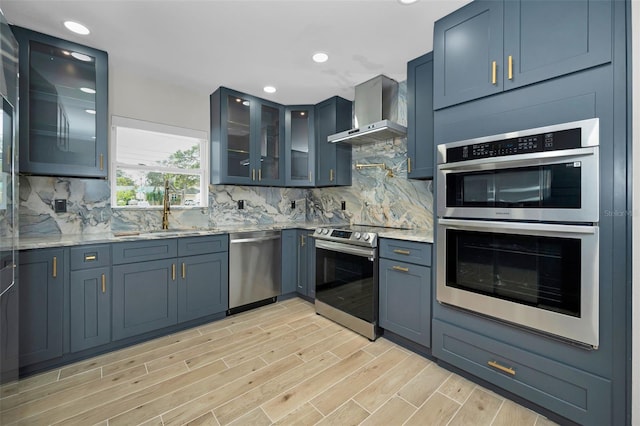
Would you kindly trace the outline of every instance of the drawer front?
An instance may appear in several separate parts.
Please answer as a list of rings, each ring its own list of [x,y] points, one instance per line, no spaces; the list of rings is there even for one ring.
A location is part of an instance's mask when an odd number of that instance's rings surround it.
[[[70,250],[70,266],[71,270],[80,270],[107,266],[111,266],[111,254],[110,247],[107,243],[101,245],[97,245],[73,247]]]
[[[433,320],[432,326],[433,338],[432,354],[446,362],[528,400],[581,424],[588,425],[598,425],[611,424],[611,382],[605,379],[490,338],[438,320]]]
[[[223,235],[207,236],[185,237],[178,239],[178,254],[180,257],[185,256],[205,254],[228,251],[228,234]]]
[[[400,240],[381,238],[380,241],[380,257],[405,262],[426,266],[431,266],[432,246],[431,244]]]
[[[159,239],[150,241],[132,241],[112,244],[112,250],[113,264],[121,264],[152,260],[164,259],[177,257],[177,239]]]

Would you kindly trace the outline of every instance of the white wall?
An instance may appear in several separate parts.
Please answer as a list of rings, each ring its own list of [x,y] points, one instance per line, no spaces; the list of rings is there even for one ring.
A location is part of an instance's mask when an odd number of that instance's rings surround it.
[[[633,114],[632,118],[633,150],[633,228],[632,233],[633,237],[633,283],[633,314],[632,323],[633,327],[632,382],[632,425],[640,426],[640,211],[638,207],[640,203],[640,1],[631,1],[632,13],[632,53],[633,81],[632,104]]]
[[[125,64],[120,64],[111,62],[109,68],[109,94],[110,116],[113,115],[180,127],[204,131],[209,135],[209,93],[191,91],[178,85],[172,85],[154,78],[152,75],[133,69]],[[176,58],[168,57],[168,61]]]

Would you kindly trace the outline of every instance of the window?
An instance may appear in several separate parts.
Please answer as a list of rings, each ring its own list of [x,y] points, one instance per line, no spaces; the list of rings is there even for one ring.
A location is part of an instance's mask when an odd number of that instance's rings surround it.
[[[111,185],[111,198],[113,207],[147,207],[162,206],[164,195],[165,181],[169,182],[170,189],[169,196],[171,206],[198,207],[206,207],[208,200],[208,138],[205,132],[113,116],[112,120]]]

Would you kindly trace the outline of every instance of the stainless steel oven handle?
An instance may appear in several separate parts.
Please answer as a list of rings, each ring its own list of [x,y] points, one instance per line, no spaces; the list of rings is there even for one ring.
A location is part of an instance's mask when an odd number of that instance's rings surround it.
[[[440,219],[438,221],[439,225],[454,229],[484,231],[491,230],[507,230],[531,232],[552,233],[585,234],[596,234],[598,226],[578,225],[550,224],[514,222],[483,221],[473,220]]]
[[[545,161],[570,157],[583,157],[589,155],[594,155],[599,147],[587,147],[568,150],[553,151],[525,154],[514,156],[494,157],[475,160],[463,161],[438,165],[438,170],[469,170],[469,171],[486,169],[486,165],[503,164],[508,163],[510,167],[520,167],[530,165],[538,165],[545,162]]]
[[[316,239],[315,247],[328,250],[345,253],[368,258],[373,261],[375,257],[375,249],[374,249],[352,245],[337,243],[334,242]]]

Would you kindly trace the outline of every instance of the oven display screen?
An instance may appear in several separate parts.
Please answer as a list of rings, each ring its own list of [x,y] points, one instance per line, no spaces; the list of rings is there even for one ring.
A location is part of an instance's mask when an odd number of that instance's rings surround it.
[[[337,230],[333,230],[331,234],[332,237],[347,239],[349,239],[350,238],[352,233],[351,231]]]

